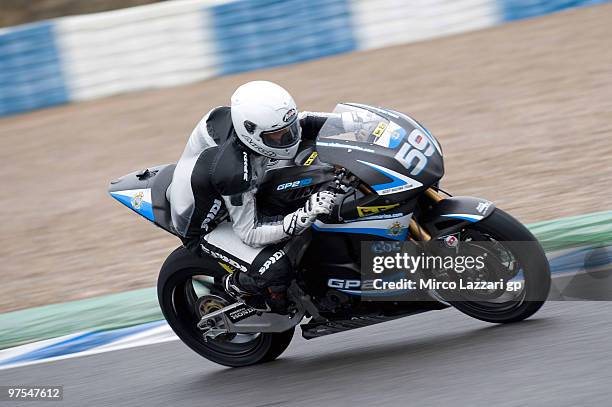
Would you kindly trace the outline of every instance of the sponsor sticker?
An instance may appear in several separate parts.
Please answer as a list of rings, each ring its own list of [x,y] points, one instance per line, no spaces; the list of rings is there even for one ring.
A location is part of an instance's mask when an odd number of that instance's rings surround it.
[[[449,248],[454,248],[458,246],[459,240],[456,236],[452,235],[450,235],[446,237],[445,236],[444,241],[445,245]]]
[[[227,264],[222,262],[218,262],[219,265],[226,271],[231,274],[235,272],[236,268]]]
[[[318,154],[316,151],[314,152],[312,152],[310,156],[308,158],[304,163],[303,165],[306,166],[310,166],[314,161],[317,158]]]
[[[256,314],[256,310],[243,304],[233,309],[226,313],[227,317],[229,318],[232,323],[235,323],[255,314]]]
[[[384,132],[387,127],[387,124],[384,122],[380,122],[373,132],[372,135],[378,138],[383,135]]]
[[[276,189],[278,191],[299,188],[311,185],[312,181],[312,178],[306,178],[308,179],[304,179],[296,181],[286,183],[278,185]]]
[[[484,202],[480,202],[477,206],[476,209],[479,213],[484,215],[491,205],[493,203],[489,201],[482,201]]]
[[[364,206],[362,207],[358,206],[357,208],[358,216],[361,217],[365,217],[395,208],[399,206],[399,204],[391,204],[393,205],[373,206]]]
[[[371,153],[375,153],[375,150],[367,148],[362,147],[357,145],[352,145],[348,144],[327,142],[317,141],[315,145],[320,146],[335,148],[346,148],[350,153],[352,149],[353,150],[362,151]]]
[[[369,215],[364,217],[356,218],[358,219],[345,220],[346,223],[355,222],[360,222],[366,220],[377,220],[392,219],[399,218],[405,216],[405,214],[403,213],[394,213],[390,214],[384,213],[380,213],[382,214]]]
[[[385,147],[394,149],[400,145],[404,139],[406,135],[406,131],[400,126],[393,122],[390,122],[389,125],[385,125],[384,131],[380,133],[380,134],[374,142],[376,144]]]
[[[389,148],[393,149],[397,147],[401,144],[403,140],[406,135],[406,130],[400,127],[391,132],[390,137],[389,144]]]
[[[292,121],[296,114],[296,110],[295,109],[291,109],[287,111],[288,112],[284,115],[283,120],[284,122],[288,122]]]
[[[144,192],[142,191],[140,191],[133,196],[131,200],[131,204],[134,209],[141,209],[142,204],[144,196]]]
[[[388,234],[391,236],[399,236],[405,228],[401,223],[396,221],[397,222],[392,223],[388,230]]]

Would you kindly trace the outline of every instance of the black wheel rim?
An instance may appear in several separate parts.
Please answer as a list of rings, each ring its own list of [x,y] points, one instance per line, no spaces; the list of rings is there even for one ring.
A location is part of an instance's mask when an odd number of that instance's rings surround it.
[[[492,247],[483,248],[488,254],[487,260],[489,268],[484,272],[493,272],[496,277],[501,270],[507,273],[506,277],[513,276],[506,281],[522,281],[523,285],[522,289],[519,293],[513,294],[504,291],[500,296],[493,293],[489,295],[485,294],[474,294],[474,295],[455,293],[453,296],[453,302],[462,302],[463,307],[477,313],[490,313],[497,314],[501,312],[511,312],[522,307],[525,302],[529,283],[526,277],[526,271],[517,254],[512,252],[511,248],[504,246],[504,242],[496,239],[490,234],[473,227],[464,229],[460,233],[460,241],[479,247],[478,242],[486,242]],[[488,281],[494,281],[491,275],[486,275],[482,278]],[[491,249],[496,248],[497,252]]]
[[[173,319],[180,325],[181,331],[189,336],[193,344],[198,347],[204,348],[208,351],[222,357],[243,358],[258,352],[265,345],[266,339],[266,335],[262,334],[236,334],[228,336],[220,336],[219,338],[204,340],[203,331],[196,327],[200,319],[200,316],[197,311],[197,303],[204,289],[193,277],[211,278],[201,274],[195,273],[178,280],[168,288],[172,301],[172,309]],[[216,287],[218,293],[222,292],[221,287]]]

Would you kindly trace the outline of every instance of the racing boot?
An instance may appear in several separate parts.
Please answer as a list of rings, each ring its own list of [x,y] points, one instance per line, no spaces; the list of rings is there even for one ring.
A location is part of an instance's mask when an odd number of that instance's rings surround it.
[[[254,309],[265,312],[270,311],[270,307],[267,304],[264,296],[255,292],[245,290],[240,283],[240,275],[243,274],[237,271],[235,273],[224,275],[222,282],[223,287],[228,295],[235,300],[243,303]]]
[[[287,295],[287,287],[283,285],[276,286],[271,286],[267,288],[267,294],[266,302],[269,306],[272,312],[279,314],[284,315],[288,314],[289,303]]]

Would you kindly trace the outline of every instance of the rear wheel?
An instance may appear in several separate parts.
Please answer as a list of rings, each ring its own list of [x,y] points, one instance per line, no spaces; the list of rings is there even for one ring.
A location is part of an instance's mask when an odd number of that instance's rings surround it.
[[[526,227],[508,214],[497,208],[490,216],[483,220],[469,225],[459,233],[460,240],[470,245],[486,247],[487,259],[484,273],[490,273],[481,277],[487,281],[502,279],[506,282],[511,281],[523,283],[521,290],[513,293],[501,290],[480,291],[476,294],[471,295],[462,290],[453,292],[448,302],[458,310],[468,315],[481,320],[494,323],[509,323],[523,320],[531,316],[539,310],[545,301],[550,289],[551,279],[548,261],[542,248],[537,240]]]
[[[289,345],[293,336],[294,328],[282,333],[223,334],[213,339],[204,340],[203,332],[197,326],[203,313],[210,313],[223,307],[227,302],[224,291],[215,281],[215,276],[219,279],[219,273],[193,266],[185,267],[186,263],[180,256],[193,256],[189,253],[180,253],[186,249],[178,248],[167,260],[161,270],[158,280],[158,299],[165,318],[173,330],[181,340],[193,350],[207,359],[226,366],[239,367],[270,361],[278,357]]]

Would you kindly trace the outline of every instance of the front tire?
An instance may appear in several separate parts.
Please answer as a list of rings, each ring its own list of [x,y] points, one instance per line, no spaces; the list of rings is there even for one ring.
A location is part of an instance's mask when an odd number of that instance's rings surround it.
[[[281,355],[288,347],[293,337],[294,329],[279,333],[261,333],[250,335],[241,335],[240,340],[223,338],[204,341],[203,335],[196,325],[200,318],[196,310],[196,303],[199,296],[194,285],[193,276],[205,276],[212,277],[217,283],[224,272],[203,267],[204,262],[182,247],[178,247],[167,259],[161,269],[157,286],[159,304],[166,320],[172,329],[183,342],[193,350],[205,358],[219,364],[232,367],[241,367],[271,361]],[[218,295],[223,295],[223,289],[215,283],[212,289]]]
[[[541,245],[529,230],[518,221],[504,211],[496,208],[490,216],[479,222],[470,225],[466,227],[468,231],[472,230],[492,238],[503,245],[506,242],[533,242],[528,253],[524,250],[510,250],[518,263],[523,267],[524,281],[524,300],[511,303],[505,307],[493,306],[485,301],[471,301],[463,299],[448,302],[463,313],[480,320],[493,323],[509,323],[521,321],[533,315],[542,307],[549,293],[551,282],[549,264]]]

